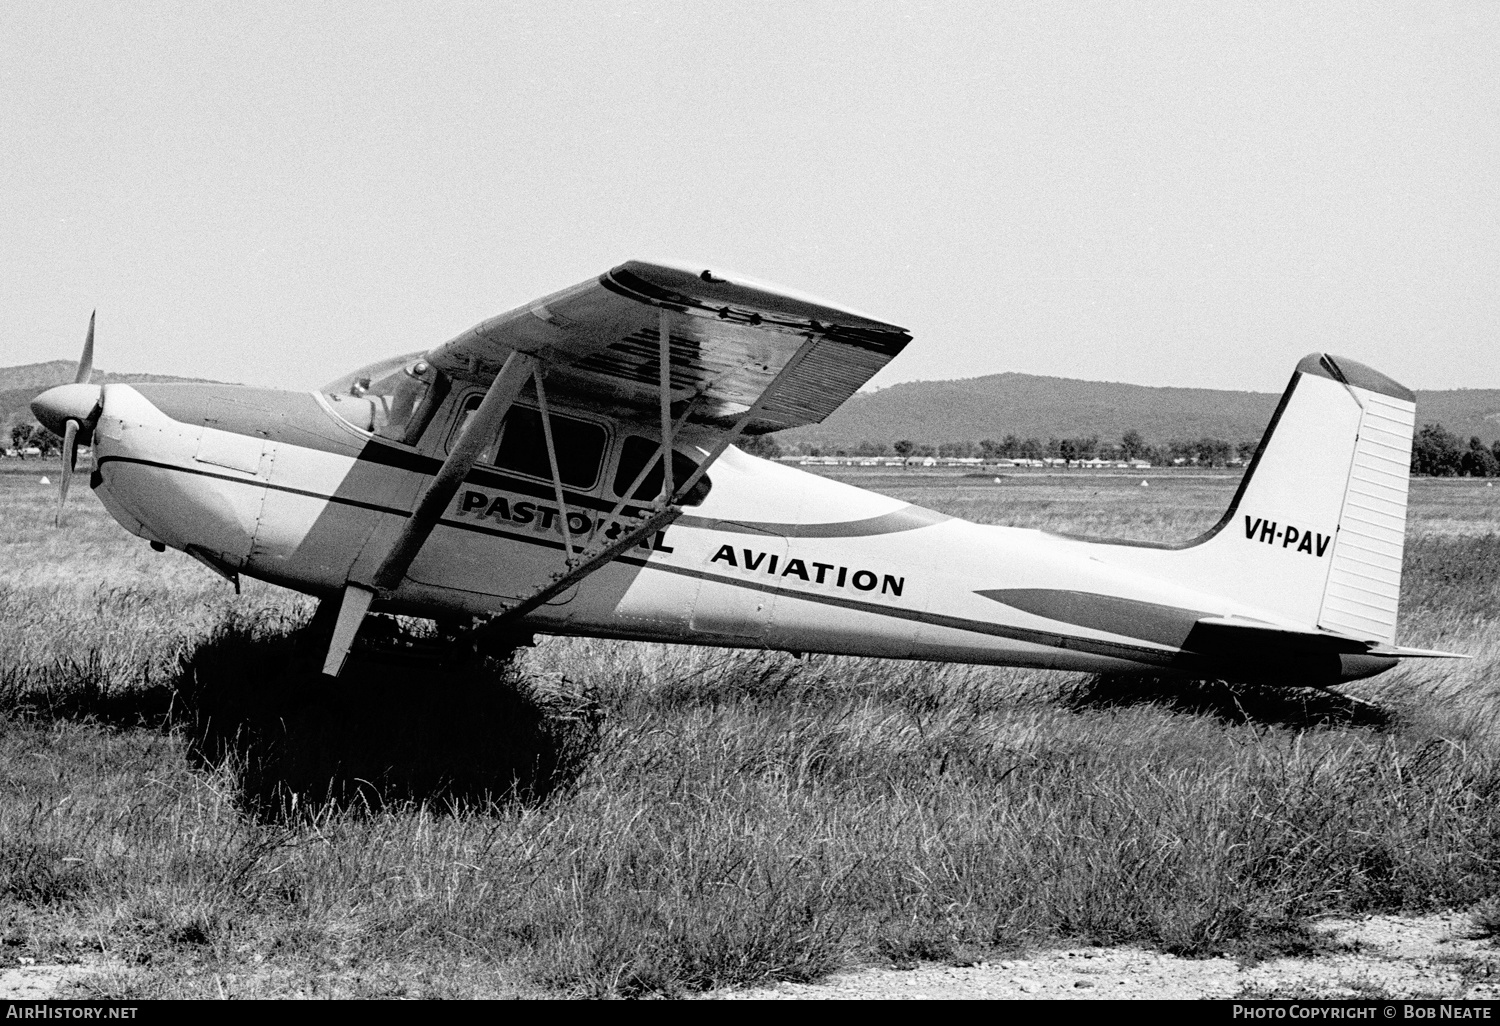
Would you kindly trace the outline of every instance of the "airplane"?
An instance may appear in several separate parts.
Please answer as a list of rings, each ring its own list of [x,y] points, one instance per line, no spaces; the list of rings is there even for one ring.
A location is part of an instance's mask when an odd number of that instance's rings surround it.
[[[1412,391],[1354,360],[1316,353],[1300,361],[1224,517],[1201,536],[1177,545],[1087,538],[969,522],[741,452],[736,439],[822,421],[913,340],[906,328],[819,298],[695,264],[635,261],[480,323],[442,346],[369,365],[313,392],[215,384],[92,384],[93,318],[74,382],[45,391],[31,405],[38,420],[65,438],[59,518],[81,443],[94,447],[90,486],[116,521],[159,551],[178,548],[236,584],[245,575],[317,597],[328,646],[322,671],[336,677],[370,612],[432,618],[480,649],[506,650],[536,633],[1095,672],[1129,672],[1323,688],[1385,672],[1403,659],[1450,655],[1395,644],[1415,403]]]

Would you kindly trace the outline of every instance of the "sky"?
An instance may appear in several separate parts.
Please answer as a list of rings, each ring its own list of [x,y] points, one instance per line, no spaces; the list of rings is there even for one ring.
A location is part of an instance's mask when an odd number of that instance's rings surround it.
[[[916,339],[872,384],[1014,372],[1147,384],[1279,391],[1300,356],[1321,349],[1369,364],[1415,388],[1500,387],[1500,3],[1160,3],[639,2],[130,4],[60,2],[8,4],[0,18],[0,366],[78,357],[90,310],[99,308],[96,365],[114,371],[165,373],[309,389],[370,361],[440,344],[477,322],[635,258],[671,257],[781,283],[905,325]]]

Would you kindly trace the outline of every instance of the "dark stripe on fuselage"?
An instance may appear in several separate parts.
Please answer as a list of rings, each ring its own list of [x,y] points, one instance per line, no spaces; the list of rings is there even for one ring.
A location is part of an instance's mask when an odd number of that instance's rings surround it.
[[[356,456],[358,460],[429,477],[435,476],[443,465],[443,461],[420,453],[371,440]],[[555,493],[550,484],[506,475],[491,467],[474,466],[464,478],[464,484],[500,489],[548,500],[555,500]],[[610,511],[615,504],[607,499],[565,490],[564,494],[569,504],[596,511]],[[626,512],[632,512],[637,507],[629,507]]]
[[[287,493],[404,517],[409,516],[411,511],[385,505],[281,485],[273,485],[257,478],[236,477],[228,474],[131,457],[119,456],[104,456],[98,458],[89,482],[93,489],[105,484],[102,471],[105,466],[112,463],[132,464],[196,476],[205,477],[258,488],[268,488]]]
[[[1057,589],[996,589],[976,591],[979,595],[1018,610],[1055,621],[1180,648],[1199,620],[1214,614],[1161,604],[1078,591]]]
[[[437,475],[443,460],[376,439],[355,435],[324,409],[312,394],[228,385],[192,384],[131,385],[164,414],[179,423],[219,430],[344,456],[429,477]],[[505,475],[488,466],[472,467],[464,483],[510,491],[546,500],[556,498],[551,484]],[[596,511],[612,511],[614,501],[565,490],[568,504]],[[637,507],[628,507],[625,516],[635,512]]]
[[[756,581],[729,577],[661,562],[622,559],[627,562],[673,574],[749,589],[784,597],[991,636],[1032,643],[1048,647],[1077,651],[1163,666],[1170,665],[1180,654],[1108,641],[1079,638],[1054,632],[1023,628],[935,613],[891,607],[833,595],[807,593]]]
[[[439,473],[443,460],[377,439],[356,438],[319,404],[311,393],[228,385],[192,384],[139,384],[131,386],[172,420],[193,426],[201,426],[335,454],[430,477]],[[913,530],[953,518],[913,505],[880,516],[854,521],[807,524],[786,523],[720,522],[707,518],[687,516],[678,519],[680,524],[739,533],[770,533],[786,537],[827,538],[857,537]],[[556,497],[550,484],[506,475],[491,467],[476,466],[467,474],[463,483],[513,492],[551,501]],[[614,509],[613,500],[565,490],[568,505],[603,513]],[[638,508],[629,506],[622,515],[632,516]],[[370,503],[354,503],[375,509]]]
[[[1114,642],[1077,638],[1057,633],[887,606],[833,595],[812,594],[751,580],[730,577],[695,569],[622,555],[615,558],[615,562],[814,603],[1057,648],[1164,666],[1171,665],[1180,654]],[[404,517],[408,511],[212,472],[129,457],[108,456],[100,458],[97,473],[108,463],[126,463],[221,480],[252,487],[267,488]],[[561,540],[535,534],[519,534],[476,524],[441,519],[439,525],[557,550],[565,548]]]
[[[441,460],[392,446],[372,441],[356,456],[359,460],[431,477],[436,475],[443,465]],[[546,500],[555,500],[555,492],[550,484],[503,474],[492,467],[474,466],[464,478],[464,484],[505,490]],[[599,512],[606,512],[614,509],[614,502],[604,498],[565,490],[564,496],[570,505]],[[640,508],[628,506],[623,515],[630,515]]]
[[[271,483],[258,478],[236,477],[225,473],[137,458],[116,455],[100,457],[90,481],[92,487],[98,488],[102,481],[102,468],[109,463],[128,463],[199,476],[255,487],[264,488],[403,517],[410,517],[410,510],[378,503]],[[442,521],[452,526],[510,536],[509,534],[459,522]],[[621,519],[634,519],[643,511],[635,507],[627,507],[620,515]],[[556,498],[549,490],[525,492],[548,500]],[[608,511],[614,507],[597,503],[590,507],[597,511]],[[479,483],[471,476],[465,483]],[[565,496],[573,506],[572,496]]]
[[[867,537],[916,529],[954,519],[914,505],[878,517],[840,523],[801,524],[779,523],[739,523],[685,515],[674,521],[677,525],[734,534],[767,534],[791,538],[838,538]],[[99,459],[94,473],[110,462],[131,463],[276,490],[405,517],[410,511],[393,506],[270,483],[260,479],[247,479],[218,472],[124,456],[107,456]],[[549,501],[556,500],[551,489],[479,469],[471,470],[464,483],[507,490]],[[564,492],[569,506],[596,512],[611,512],[614,507],[610,502]],[[474,523],[443,520],[444,524],[466,530],[534,541],[534,537],[517,535]],[[620,514],[621,520],[635,519],[647,511],[639,507],[628,506]],[[102,479],[91,476],[91,487],[97,487]]]
[[[684,515],[676,521],[679,525],[709,529],[730,533],[771,534],[789,538],[837,538],[864,537],[909,531],[948,521],[955,518],[919,506],[909,505],[900,509],[874,517],[859,520],[817,523],[794,523],[739,521],[719,521],[714,519]]]

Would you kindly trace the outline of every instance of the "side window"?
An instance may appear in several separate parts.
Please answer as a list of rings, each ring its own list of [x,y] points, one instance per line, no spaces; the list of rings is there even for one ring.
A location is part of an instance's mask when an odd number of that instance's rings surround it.
[[[625,440],[613,485],[615,495],[623,497],[626,490],[650,460],[655,464],[631,498],[642,501],[650,501],[657,498],[663,488],[663,473],[659,456],[660,445],[657,441],[637,436],[628,436]],[[679,484],[697,471],[698,464],[683,453],[673,450],[673,482]],[[706,473],[682,501],[682,505],[693,506],[701,504],[713,487]]]
[[[592,423],[552,414],[550,422],[561,481],[567,487],[579,490],[590,490],[597,482],[608,438],[604,428]],[[540,412],[529,407],[513,405],[504,418],[497,445],[488,461],[501,469],[549,481],[552,477]],[[466,399],[449,440],[450,449],[482,400],[482,395],[476,394]]]

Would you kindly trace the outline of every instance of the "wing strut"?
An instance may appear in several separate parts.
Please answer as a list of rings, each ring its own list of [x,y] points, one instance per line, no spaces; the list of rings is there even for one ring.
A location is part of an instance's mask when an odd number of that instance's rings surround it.
[[[644,520],[629,519],[631,526],[612,541],[590,552],[581,552],[576,559],[569,559],[564,568],[553,575],[549,583],[475,629],[472,637],[476,640],[502,633],[506,627],[585,577],[680,514],[682,508],[668,503],[666,494],[661,494],[656,501],[642,511],[646,516]],[[657,458],[646,462],[607,516],[599,523],[624,527],[620,517],[633,496],[656,465]],[[684,424],[694,405],[690,402],[672,425],[673,433]],[[566,517],[567,509],[563,506],[562,515]]]
[[[398,585],[481,452],[498,431],[503,418],[538,363],[535,358],[520,352],[510,353],[478,408],[463,428],[455,445],[378,567],[365,581],[348,581],[323,669],[328,676],[339,675],[358,629],[374,598]]]
[[[675,495],[673,486],[672,447],[673,426],[670,408],[671,400],[670,371],[670,337],[671,311],[663,307],[659,309],[659,394],[663,471],[663,498]]]
[[[816,344],[814,338],[805,342],[782,368],[751,406],[736,421],[729,431],[722,435],[699,464],[697,469],[678,489],[677,496],[687,495],[704,475],[709,467],[740,435],[753,418],[758,415],[785,380],[791,376],[811,352]]]
[[[544,438],[556,501],[559,507],[560,525],[564,540],[565,563],[572,567],[574,560],[573,542],[568,521],[570,511],[566,502],[550,421],[550,415],[543,383],[544,369],[538,364],[533,374]]]
[[[652,533],[675,520],[683,511],[679,503],[696,485],[712,464],[758,414],[811,351],[816,342],[809,340],[794,355],[748,409],[716,441],[695,471],[670,492],[664,491],[642,520],[635,521],[613,541],[592,552],[582,553],[576,562],[553,576],[552,581],[531,595],[517,602],[475,629],[470,636],[476,643],[502,634],[522,617],[613,560],[618,555]],[[636,490],[643,482],[654,461],[648,461],[608,516],[608,521],[615,522]],[[689,412],[685,409],[675,424],[664,419],[667,437],[685,421]],[[670,466],[670,448],[664,448],[661,458]]]
[[[539,360],[521,352],[510,353],[475,413],[465,424],[453,448],[376,570],[364,580],[351,579],[346,586],[322,672],[335,677],[342,669],[362,621],[375,599],[397,587],[478,457],[498,431],[505,415],[529,378],[535,382],[553,486],[561,512],[566,562],[548,583],[487,621],[470,635],[474,641],[502,633],[515,622],[681,515],[680,499],[690,493],[709,468],[742,433],[813,349],[816,339],[808,339],[729,429],[722,432],[693,472],[679,483],[672,477],[672,441],[694,406],[691,401],[676,419],[671,416],[669,313],[663,310],[660,322],[660,407],[663,441],[658,457],[663,465],[663,488],[657,499],[641,512],[646,515],[621,522],[623,512],[656,463],[648,461],[605,519],[611,524],[631,525],[592,551],[574,548]]]

